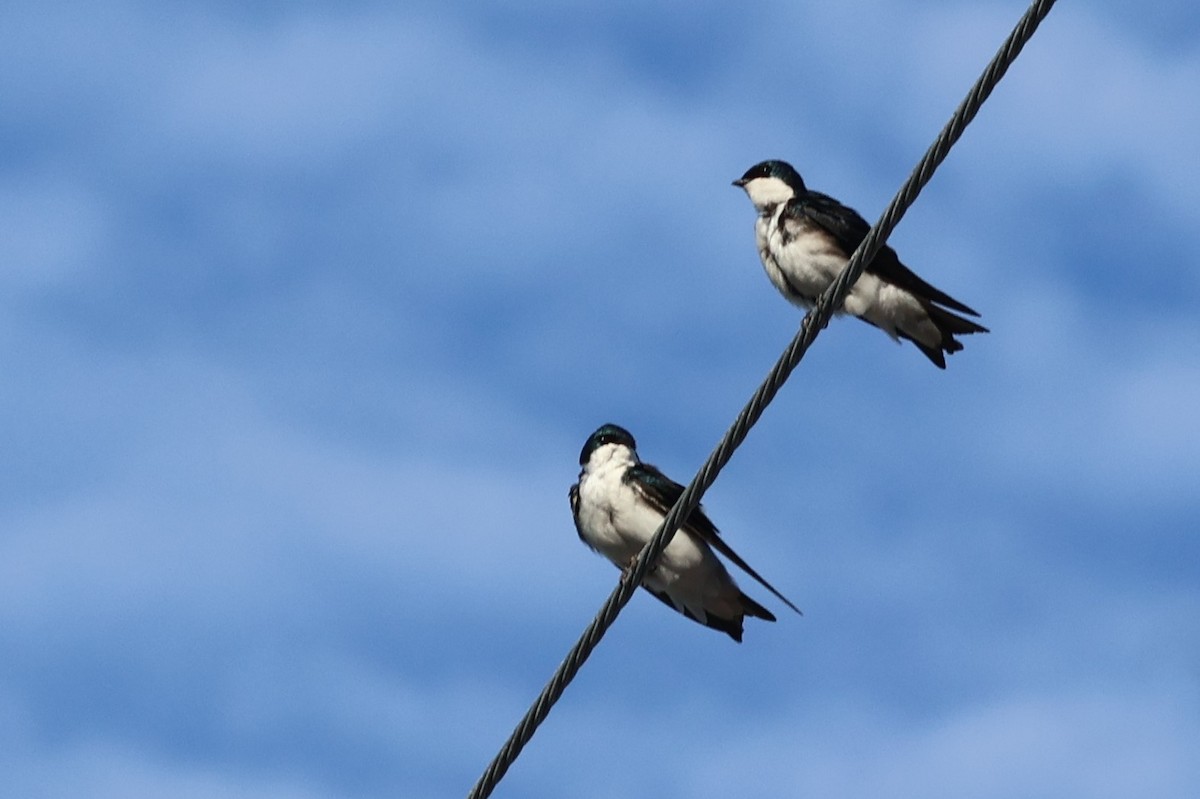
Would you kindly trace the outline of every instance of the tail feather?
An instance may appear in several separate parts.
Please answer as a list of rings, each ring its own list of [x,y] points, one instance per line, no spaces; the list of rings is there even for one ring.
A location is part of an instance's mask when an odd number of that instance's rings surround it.
[[[930,319],[938,329],[942,337],[937,347],[930,347],[901,332],[900,336],[913,342],[930,361],[940,368],[946,369],[945,354],[961,351],[965,346],[953,336],[990,332],[987,328],[977,323],[930,303],[925,305],[925,309]]]
[[[990,332],[989,329],[972,320],[963,317],[935,305],[930,304],[925,307],[930,318],[943,333],[944,337],[948,338],[952,335],[964,335]]]
[[[743,639],[743,617],[739,616],[733,619],[724,619],[708,613],[705,620],[701,621],[690,614],[685,614],[689,617],[712,629],[723,632],[740,644]]]
[[[745,614],[746,615],[772,622],[776,622],[776,617],[766,608],[744,593],[742,593],[739,599]]]
[[[741,593],[738,599],[740,612],[730,618],[721,617],[711,612],[704,612],[702,619],[686,607],[675,603],[665,592],[655,590],[643,585],[646,591],[669,607],[695,622],[728,635],[737,642],[742,643],[744,617],[749,616],[772,622],[776,621],[776,617],[769,611],[747,595]]]

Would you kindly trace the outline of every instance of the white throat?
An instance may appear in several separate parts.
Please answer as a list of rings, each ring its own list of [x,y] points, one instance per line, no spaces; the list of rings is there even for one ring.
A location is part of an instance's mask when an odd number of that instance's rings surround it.
[[[583,470],[583,474],[590,475],[614,468],[624,468],[636,464],[638,460],[636,453],[628,447],[620,444],[605,444],[592,452]]]
[[[743,187],[751,201],[760,214],[764,213],[795,197],[795,192],[787,183],[777,177],[760,177],[747,182]]]

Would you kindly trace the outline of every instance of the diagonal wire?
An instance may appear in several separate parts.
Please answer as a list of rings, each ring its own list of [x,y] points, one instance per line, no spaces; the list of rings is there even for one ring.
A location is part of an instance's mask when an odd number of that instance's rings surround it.
[[[800,330],[704,464],[665,517],[660,527],[638,556],[635,565],[619,583],[468,795],[468,799],[487,799],[636,590],[684,520],[697,508],[704,495],[803,357],[821,330],[826,327],[835,310],[929,180],[1052,7],[1056,0],[1035,0],[1015,27],[894,198],[854,252],[845,268],[804,318]]]

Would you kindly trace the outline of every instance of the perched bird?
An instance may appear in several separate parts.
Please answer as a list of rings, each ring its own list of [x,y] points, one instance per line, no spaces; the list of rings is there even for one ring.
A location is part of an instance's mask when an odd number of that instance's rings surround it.
[[[785,298],[807,310],[840,273],[871,227],[859,213],[824,194],[809,190],[795,168],[781,160],[767,160],[752,167],[732,184],[744,189],[758,212],[755,228],[758,251],[768,277]],[[910,339],[937,367],[945,369],[945,355],[964,348],[954,336],[989,332],[986,328],[951,311],[976,317],[980,314],[922,280],[901,262],[892,248],[884,245],[845,297],[841,312],[849,313],[883,330],[895,340]]]
[[[570,487],[569,498],[576,529],[582,541],[623,570],[628,569],[684,489],[653,466],[639,461],[633,436],[618,425],[606,424],[597,429],[587,440],[580,454],[581,470],[578,483]],[[797,613],[799,609],[762,578],[721,539],[716,528],[700,508],[695,509],[680,528],[644,580],[643,587],[660,600],[687,617],[741,642],[745,615],[774,622],[776,616],[741,591],[713,550],[721,553]]]

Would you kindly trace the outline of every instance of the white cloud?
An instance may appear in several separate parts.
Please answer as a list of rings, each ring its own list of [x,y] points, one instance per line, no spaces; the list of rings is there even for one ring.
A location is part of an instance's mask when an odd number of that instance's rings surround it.
[[[1200,383],[1188,344],[1200,335],[1188,317],[1128,313],[1118,318],[1097,318],[1068,291],[1050,281],[1044,281],[997,315],[996,329],[1005,331],[994,344],[1006,367],[1001,390],[988,396],[987,424],[978,426],[978,452],[995,454],[1007,462],[1006,473],[1032,488],[1081,491],[1089,504],[1151,505],[1188,495],[1186,477],[1200,466],[1200,435],[1191,409],[1200,395]]]
[[[18,795],[35,799],[42,797],[85,796],[95,799],[147,799],[152,796],[167,799],[199,799],[216,796],[238,799],[314,799],[331,795],[316,785],[239,769],[197,765],[106,741],[59,748],[38,748],[35,752],[9,750],[7,757],[0,757],[0,764],[5,761],[7,789]]]
[[[0,539],[0,616],[30,664],[78,648],[153,680],[164,718],[187,711],[193,671],[222,692],[211,734],[269,738],[294,762],[305,756],[290,698],[303,693],[313,728],[378,752],[419,751],[409,795],[465,790],[617,576],[575,540],[564,497],[584,435],[609,417],[635,428],[650,459],[685,481],[801,318],[772,294],[753,257],[748,205],[727,182],[760,156],[787,156],[872,217],[1020,10],[990,6],[942,10],[839,4],[759,10],[772,24],[705,18],[723,34],[702,67],[641,67],[625,30],[653,12],[630,6],[552,47],[532,32],[498,33],[469,10],[196,14],[171,27],[134,5],[93,23],[58,17],[64,47],[13,70],[28,148],[0,201],[15,226],[3,252],[10,286],[36,286],[46,300],[4,315],[5,431],[15,458]],[[564,779],[590,777],[574,795],[615,795],[632,781],[667,796],[795,790],[852,795],[1103,795],[1144,774],[1165,796],[1197,782],[1181,751],[1196,725],[1168,701],[1190,652],[1178,620],[1195,617],[1196,595],[1152,547],[1176,541],[1189,513],[1200,434],[1191,412],[1200,384],[1188,344],[1198,338],[1186,300],[1127,313],[1114,264],[1142,269],[1136,237],[1113,236],[1112,262],[1096,267],[1040,248],[1098,223],[1071,185],[1125,173],[1154,208],[1188,208],[1189,114],[1174,98],[1196,73],[1191,54],[1154,52],[1105,20],[1058,9],[898,234],[919,272],[982,310],[993,334],[972,339],[943,374],[854,320],[835,321],[716,488],[713,511],[735,545],[811,615],[757,628],[739,648],[639,597],[510,779],[533,795],[560,795]],[[126,718],[96,728],[133,742],[83,741],[55,749],[20,738],[21,785],[155,795],[352,793],[354,762],[332,751],[327,786],[263,768],[225,769],[210,751],[185,764],[155,754],[176,735]],[[3,697],[6,713],[36,725],[48,708]],[[1151,529],[1120,535],[1115,511],[1144,514]],[[1122,749],[1118,719],[1132,719],[1145,735]],[[648,706],[634,694],[646,675],[663,679]],[[1098,544],[1074,559],[1063,554],[1094,533]],[[233,664],[194,663],[197,645]],[[90,675],[47,676],[48,692]],[[679,669],[680,652],[705,668]]]
[[[22,294],[29,289],[59,288],[93,269],[96,254],[105,248],[109,234],[110,220],[99,198],[85,187],[62,175],[24,175],[7,181],[0,191],[0,281],[7,285],[9,292]]]
[[[1126,202],[1150,207],[1145,217],[1134,212],[1132,220],[1152,220],[1180,231],[1200,198],[1194,182],[1187,179],[1200,163],[1185,134],[1200,123],[1195,105],[1179,101],[1200,78],[1200,59],[1194,50],[1164,50],[1111,19],[1112,9],[1062,5],[1052,11],[949,158],[949,172],[975,175],[977,193],[997,195],[997,203],[1023,204],[1030,217],[1044,222],[1058,218],[1045,207],[1035,205],[1048,189],[1059,193],[1113,185],[1121,187],[1102,208],[1112,208],[1111,216],[1080,221],[1079,232],[1128,224],[1131,218],[1122,210]],[[1020,7],[964,5],[921,15],[913,37],[939,45],[906,50],[911,79],[908,95],[936,93],[951,99],[941,113],[946,117],[1016,20]],[[897,122],[914,142],[931,137],[935,130],[918,126],[921,116],[897,114]]]
[[[1187,797],[1200,777],[1184,742],[1197,733],[1194,716],[1181,707],[1170,689],[1129,694],[1079,691],[1048,695],[1029,694],[1002,697],[923,720],[889,717],[870,707],[844,708],[830,702],[795,708],[793,718],[721,735],[725,745],[708,746],[677,795],[707,796],[797,793],[851,797],[894,796],[954,797],[1055,796],[1119,797],[1141,792],[1164,797]]]

